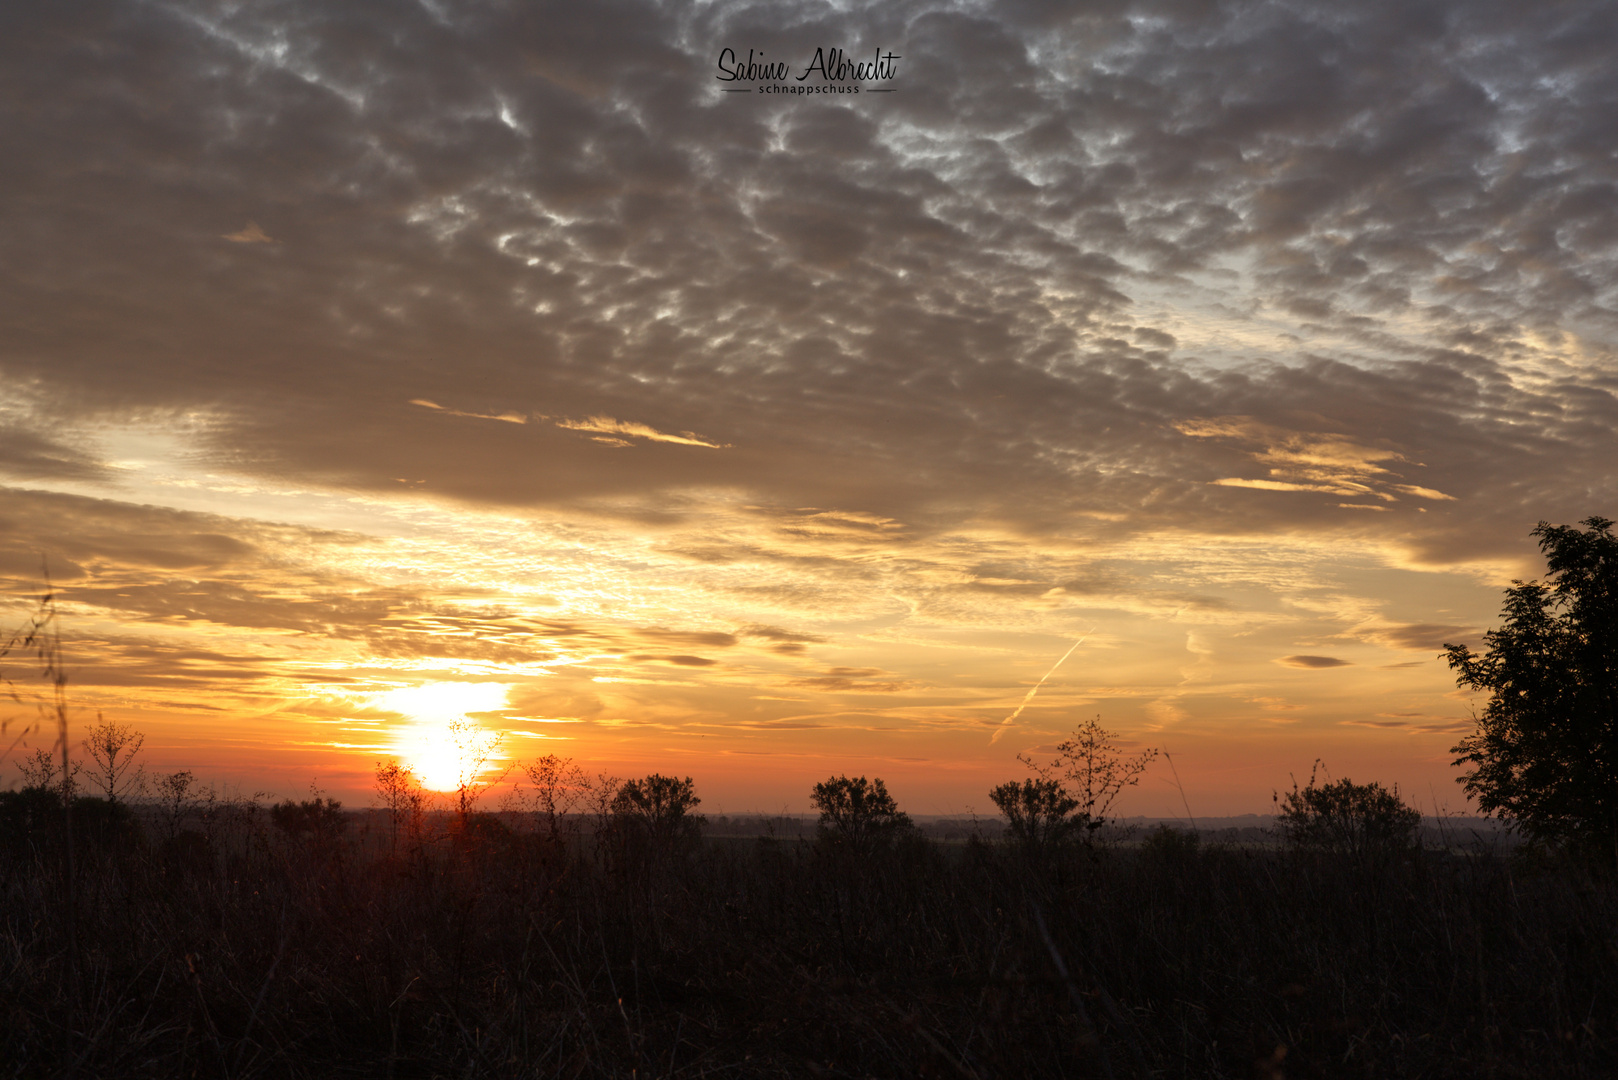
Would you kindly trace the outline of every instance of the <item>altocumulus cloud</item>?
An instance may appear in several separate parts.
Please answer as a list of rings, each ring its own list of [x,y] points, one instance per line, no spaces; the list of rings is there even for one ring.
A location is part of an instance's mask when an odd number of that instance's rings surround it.
[[[197,409],[213,417],[203,450],[233,469],[380,490],[407,476],[448,497],[496,505],[563,505],[697,489],[745,490],[772,506],[839,506],[941,530],[970,515],[1032,531],[1063,530],[1080,509],[1122,535],[1167,524],[1213,532],[1380,529],[1422,559],[1514,549],[1521,519],[1581,513],[1614,493],[1614,184],[1610,119],[1618,98],[1615,11],[1583,5],[1526,16],[1508,3],[1257,4],[955,7],[909,2],[844,13],[820,4],[339,6],[305,3],[34,5],[14,15],[4,43],[4,369],[38,407],[0,448],[11,475],[85,475],[99,468],[91,447],[45,431],[53,416]],[[894,95],[813,104],[717,94],[713,59],[727,43],[791,58],[832,42],[856,56],[880,47],[903,57]],[[454,425],[428,419],[536,417],[552,423]]]

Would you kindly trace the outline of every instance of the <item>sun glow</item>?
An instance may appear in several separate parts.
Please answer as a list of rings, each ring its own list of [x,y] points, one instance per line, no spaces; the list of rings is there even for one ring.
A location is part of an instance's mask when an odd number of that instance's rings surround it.
[[[495,711],[507,707],[507,684],[440,682],[399,688],[379,695],[373,703],[376,707],[403,714],[413,721],[400,729],[393,739],[394,751],[404,763],[413,769],[427,789],[450,792],[498,767],[499,750],[490,751],[498,734],[466,718],[471,714]]]

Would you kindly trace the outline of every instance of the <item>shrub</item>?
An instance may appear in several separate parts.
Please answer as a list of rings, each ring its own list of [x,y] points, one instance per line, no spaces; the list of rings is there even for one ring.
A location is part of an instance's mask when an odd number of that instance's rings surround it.
[[[341,811],[341,802],[317,795],[314,799],[298,802],[284,801],[273,806],[269,813],[274,826],[290,837],[297,839],[307,838],[318,841],[335,841],[346,830],[347,820]]]
[[[1196,856],[1200,847],[1200,835],[1195,831],[1177,828],[1167,824],[1159,824],[1144,837],[1141,843],[1142,854],[1151,859],[1168,863],[1182,862]]]
[[[569,815],[588,798],[591,792],[591,783],[585,772],[570,759],[550,754],[522,765],[521,769],[532,786],[518,791],[518,805],[530,812],[539,831],[555,844],[561,842],[568,829]]]
[[[66,823],[60,791],[47,788],[31,787],[18,791],[0,791],[0,851],[14,857],[40,857],[60,850]],[[135,848],[143,843],[144,838],[134,813],[125,805],[91,797],[78,796],[72,799],[74,849],[78,851],[97,849],[114,850]]]
[[[138,794],[144,786],[143,770],[133,762],[144,742],[144,735],[127,724],[117,723],[98,716],[98,722],[90,728],[82,744],[91,759],[86,771],[88,784],[100,792],[108,803],[116,803]]]
[[[991,799],[1007,819],[1009,831],[1013,840],[1031,848],[1042,850],[1059,845],[1069,839],[1080,823],[1071,816],[1079,806],[1078,799],[1066,793],[1058,781],[1051,779],[1026,779],[1021,782],[1007,781],[988,792]]]
[[[823,840],[855,852],[868,852],[883,845],[895,834],[912,828],[910,817],[900,811],[880,778],[869,781],[864,777],[836,776],[814,786],[811,796],[811,804],[821,812],[818,829]]]
[[[1284,837],[1296,846],[1353,855],[1411,849],[1416,843],[1421,814],[1401,800],[1396,787],[1392,792],[1377,783],[1356,784],[1347,778],[1320,785],[1313,770],[1308,785],[1300,790],[1294,781],[1293,791],[1280,800],[1279,824]]]

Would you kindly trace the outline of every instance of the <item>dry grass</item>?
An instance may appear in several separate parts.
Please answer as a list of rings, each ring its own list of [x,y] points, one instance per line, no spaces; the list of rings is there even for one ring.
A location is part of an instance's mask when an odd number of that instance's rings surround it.
[[[712,843],[675,859],[485,830],[472,839],[441,838],[398,860],[349,841],[289,841],[240,807],[210,823],[211,835],[157,845],[86,840],[78,866],[79,991],[69,990],[62,862],[45,833],[0,855],[0,1076],[239,1077],[796,1077],[1610,1076],[1618,1066],[1618,889],[1572,865],[1431,853],[1349,859],[1295,852],[1164,843],[1032,860],[997,844],[943,847],[918,838],[861,858],[799,840]]]

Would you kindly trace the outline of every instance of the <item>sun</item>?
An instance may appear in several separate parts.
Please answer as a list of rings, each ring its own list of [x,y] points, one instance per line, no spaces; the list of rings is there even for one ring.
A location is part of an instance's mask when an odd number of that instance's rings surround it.
[[[371,703],[376,707],[405,715],[411,722],[399,728],[392,739],[393,750],[404,764],[413,769],[425,787],[438,791],[453,791],[474,778],[473,771],[487,771],[498,767],[490,754],[479,748],[489,733],[467,715],[507,708],[508,685],[492,683],[436,682],[398,688],[378,695]],[[477,758],[492,758],[477,770]]]

